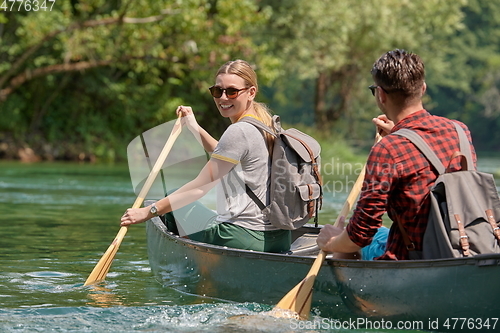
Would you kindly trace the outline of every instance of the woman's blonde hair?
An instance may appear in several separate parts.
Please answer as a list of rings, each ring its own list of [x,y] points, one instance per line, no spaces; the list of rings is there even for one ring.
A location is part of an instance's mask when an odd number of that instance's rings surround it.
[[[221,66],[215,75],[217,76],[221,74],[234,74],[242,78],[245,82],[246,89],[254,86],[256,89],[256,93],[258,92],[258,88],[257,75],[248,62],[238,59],[239,60],[230,61]],[[265,104],[257,102],[254,99],[253,103],[253,107],[256,114],[261,120],[265,124],[272,127],[272,115],[270,110]]]

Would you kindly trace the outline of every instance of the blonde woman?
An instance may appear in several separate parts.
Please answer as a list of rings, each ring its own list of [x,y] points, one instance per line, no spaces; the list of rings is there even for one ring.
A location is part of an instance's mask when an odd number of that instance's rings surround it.
[[[220,67],[215,77],[215,83],[209,90],[221,115],[231,120],[231,124],[218,141],[197,124],[191,107],[179,106],[176,112],[183,116],[183,123],[193,132],[199,134],[204,148],[212,156],[196,178],[164,198],[147,207],[127,210],[121,219],[121,227],[146,221],[154,216],[165,214],[170,223],[173,215],[182,226],[183,219],[188,219],[184,213],[186,205],[201,205],[197,201],[217,184],[217,215],[210,210],[197,207],[197,211],[204,211],[201,224],[212,219],[216,223],[207,229],[187,236],[191,239],[218,245],[250,250],[270,252],[285,252],[289,250],[291,241],[291,231],[278,229],[265,219],[261,211],[250,197],[246,194],[244,184],[248,185],[262,202],[267,202],[270,161],[268,149],[271,139],[250,123],[239,121],[245,117],[253,117],[268,125],[271,125],[271,114],[265,105],[254,100],[258,92],[257,75],[248,63],[242,60],[234,60],[226,63]]]

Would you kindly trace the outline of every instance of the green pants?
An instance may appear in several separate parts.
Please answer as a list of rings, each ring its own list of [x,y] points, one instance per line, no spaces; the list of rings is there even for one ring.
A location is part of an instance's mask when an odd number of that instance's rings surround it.
[[[289,251],[291,242],[291,230],[259,231],[247,229],[231,223],[215,223],[216,213],[210,210],[199,202],[196,202],[170,213],[165,214],[165,222],[169,230],[175,233],[179,234],[179,228],[183,229],[183,225],[193,224],[207,226],[206,229],[192,233],[186,232],[188,238],[197,241],[211,244],[241,249],[268,252],[280,253]]]
[[[189,238],[198,241],[217,245],[248,250],[279,253],[289,251],[291,242],[291,231],[287,230],[263,231],[258,231],[249,229],[230,223],[221,223],[189,236]]]

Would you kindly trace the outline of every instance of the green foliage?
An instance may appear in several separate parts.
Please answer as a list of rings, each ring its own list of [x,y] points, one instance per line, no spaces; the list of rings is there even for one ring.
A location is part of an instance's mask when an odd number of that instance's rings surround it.
[[[240,57],[252,61],[273,62],[259,53],[264,49],[253,44],[251,34],[267,17],[266,12],[258,13],[255,1],[208,1],[198,0],[176,1],[114,1],[83,0],[58,3],[52,12],[6,13],[7,23],[2,26],[2,41],[0,51],[0,90],[4,98],[0,112],[7,121],[2,123],[0,141],[9,137],[20,144],[32,146],[36,151],[44,151],[56,158],[74,158],[78,156],[93,156],[104,159],[123,158],[128,141],[139,133],[162,122],[172,119],[177,105],[191,105],[195,108],[199,121],[210,130],[221,133],[221,122],[213,120],[216,110],[207,89],[213,79],[213,74],[223,62]],[[270,75],[263,75],[264,82]]]
[[[297,103],[296,96],[302,96],[303,113],[314,114],[314,120],[319,128],[325,131],[332,131],[353,135],[360,139],[367,139],[373,131],[368,131],[370,124],[367,120],[379,114],[370,94],[366,88],[371,83],[370,70],[373,63],[384,52],[396,48],[403,48],[422,55],[429,67],[438,67],[446,53],[442,51],[442,40],[462,27],[462,16],[461,7],[466,2],[451,0],[384,0],[351,1],[335,0],[330,1],[314,0],[292,0],[279,2],[268,0],[261,3],[272,8],[273,15],[269,21],[267,29],[270,33],[277,57],[286,60],[284,64],[287,75],[283,76],[279,90],[274,91],[273,99],[282,102],[290,99],[291,108]],[[301,83],[287,84],[290,77]]]
[[[430,92],[433,102],[433,108],[435,113],[459,119],[467,123],[471,130],[476,147],[480,150],[492,150],[499,151],[500,134],[498,130],[500,123],[500,90],[500,30],[498,26],[500,19],[500,3],[494,1],[476,0],[469,0],[463,10],[464,17],[463,22],[464,28],[449,36],[443,43],[446,53],[442,61],[447,65],[432,79]]]
[[[257,99],[268,104],[289,123],[302,123],[313,129],[315,136],[324,137],[326,149],[341,149],[348,145],[368,147],[373,138],[373,126],[369,120],[380,113],[368,89],[371,65],[382,53],[397,47],[419,53],[426,63],[429,92],[425,106],[435,113],[460,119],[471,127],[477,145],[483,149],[497,149],[500,136],[500,51],[500,3],[484,0],[375,0],[356,1],[334,0],[239,0],[133,0],[75,0],[57,1],[52,11],[3,11],[0,18],[0,156],[16,156],[5,149],[5,142],[13,152],[17,147],[29,146],[44,158],[73,159],[124,159],[127,143],[141,132],[173,118],[177,105],[192,105],[200,123],[217,138],[229,122],[221,119],[207,90],[218,67],[226,61],[241,58],[254,64],[259,76],[261,92]],[[349,156],[349,151],[332,151],[333,155]]]

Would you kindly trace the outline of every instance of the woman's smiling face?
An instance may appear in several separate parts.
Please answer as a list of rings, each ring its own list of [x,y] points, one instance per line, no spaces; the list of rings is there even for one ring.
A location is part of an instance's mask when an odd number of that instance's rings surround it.
[[[232,123],[236,122],[243,114],[254,112],[250,109],[252,105],[252,101],[254,100],[256,91],[255,87],[251,87],[248,89],[239,91],[237,98],[228,98],[225,90],[220,98],[214,98],[214,100],[220,113],[223,117],[230,118]],[[238,89],[238,90],[247,88],[245,84],[245,80],[236,74],[219,74],[216,78],[215,86],[216,86],[222,89],[233,88]]]

